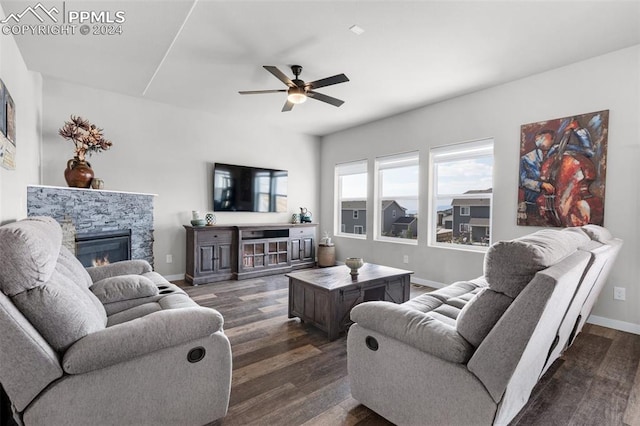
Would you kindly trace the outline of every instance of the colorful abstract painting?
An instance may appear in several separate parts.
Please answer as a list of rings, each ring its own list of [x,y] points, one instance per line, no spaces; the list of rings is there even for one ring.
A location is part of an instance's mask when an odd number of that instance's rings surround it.
[[[521,125],[519,183],[517,224],[524,226],[568,227],[589,224],[604,225],[604,215],[606,162],[609,110],[596,112]]]

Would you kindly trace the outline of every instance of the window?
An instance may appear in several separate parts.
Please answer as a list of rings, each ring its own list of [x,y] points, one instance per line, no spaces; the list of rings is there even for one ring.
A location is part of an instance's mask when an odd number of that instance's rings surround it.
[[[419,157],[417,152],[376,158],[376,198],[375,202],[376,208],[374,217],[375,221],[376,239],[416,244],[418,236],[417,225],[419,198]],[[414,222],[411,232],[406,232],[408,223]]]
[[[493,139],[482,140],[432,148],[430,152],[430,169],[432,189],[430,200],[429,244],[435,246],[484,251],[490,237],[493,178]],[[452,224],[438,224],[438,216],[446,217]]]
[[[368,177],[366,160],[335,165],[335,218],[334,223],[336,235],[351,236],[359,238],[365,238],[366,228],[367,193],[368,191],[367,185]],[[356,230],[356,220],[358,228]]]

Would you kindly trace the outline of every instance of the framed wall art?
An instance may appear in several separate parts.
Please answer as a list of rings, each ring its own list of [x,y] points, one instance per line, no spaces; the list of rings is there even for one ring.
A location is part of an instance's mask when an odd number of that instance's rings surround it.
[[[608,136],[609,110],[601,111],[521,125],[519,181],[517,224],[524,226],[541,226],[562,227],[581,226],[587,224],[604,225],[604,212],[607,142]]]

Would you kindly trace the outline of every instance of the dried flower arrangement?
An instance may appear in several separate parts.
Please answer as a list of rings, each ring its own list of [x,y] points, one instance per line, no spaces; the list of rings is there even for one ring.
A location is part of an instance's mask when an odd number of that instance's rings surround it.
[[[74,142],[75,146],[75,157],[81,161],[85,161],[86,154],[90,155],[94,152],[98,152],[109,149],[112,145],[111,141],[104,139],[102,132],[104,130],[97,127],[81,117],[71,115],[70,121],[66,121],[63,127],[59,131],[59,135],[66,139]]]

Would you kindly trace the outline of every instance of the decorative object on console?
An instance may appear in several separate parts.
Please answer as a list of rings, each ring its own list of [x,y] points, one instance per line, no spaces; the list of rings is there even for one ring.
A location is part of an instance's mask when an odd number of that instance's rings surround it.
[[[353,279],[357,279],[358,273],[359,275],[358,269],[362,267],[364,263],[363,259],[358,257],[350,257],[345,260],[345,265],[351,269],[350,274],[352,278]]]
[[[572,227],[590,224],[604,225],[604,206],[609,110],[601,111],[521,125],[519,189],[517,221],[517,225],[534,226]]]
[[[102,179],[98,178],[93,178],[91,182],[91,187],[94,189],[104,189],[104,182]]]
[[[312,221],[312,213],[305,208],[306,207],[300,207],[300,223],[311,223]]]
[[[190,221],[191,225],[195,227],[201,227],[206,225],[206,219],[194,219]]]
[[[294,213],[292,216],[291,222],[292,224],[296,224],[300,223],[300,219],[299,215]]]
[[[216,224],[216,216],[212,212],[208,212],[205,216],[206,224],[208,226],[212,226]]]
[[[93,171],[90,165],[86,160],[86,156],[96,152],[107,150],[112,146],[112,142],[104,138],[102,133],[103,129],[99,128],[82,117],[72,115],[70,118],[59,131],[59,135],[68,140],[72,140],[75,146],[74,151],[75,157],[67,162],[67,167],[65,171],[65,179],[70,187],[89,188],[93,177]]]

